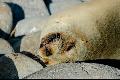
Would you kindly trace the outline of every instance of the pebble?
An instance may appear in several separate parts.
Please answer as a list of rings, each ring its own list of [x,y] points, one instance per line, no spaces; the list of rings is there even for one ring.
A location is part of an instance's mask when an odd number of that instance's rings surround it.
[[[53,0],[51,4],[50,3],[50,8],[51,14],[59,13],[60,12],[70,8],[71,7],[77,5],[78,5],[82,2],[79,0]]]
[[[30,58],[26,56],[19,53],[9,53],[11,54],[7,54],[1,57],[0,58],[0,79],[20,79],[24,78],[24,77],[29,75],[43,68],[42,65]]]
[[[6,34],[10,34],[12,27],[12,13],[10,7],[5,3],[0,2],[0,35],[3,36]]]
[[[68,1],[66,2],[70,1],[69,2],[71,1],[69,0],[52,0],[53,4],[55,2],[63,2]],[[88,0],[70,0],[72,1],[82,1],[80,2],[90,1]]]
[[[31,18],[27,18],[20,21],[18,23],[15,28],[15,37],[24,35],[28,35],[35,32],[42,30],[42,29],[46,27],[44,26],[43,22],[48,18],[46,17],[35,17]]]
[[[26,18],[34,17],[38,16],[36,17],[40,16],[38,17],[45,16],[49,16],[48,10],[47,9],[45,5],[43,0],[0,0],[2,2],[6,2],[11,8],[13,15],[13,25],[14,29],[15,27],[18,22],[18,21],[22,20]]]
[[[56,65],[54,66],[50,66],[45,68],[30,75],[26,77],[24,78],[26,79],[120,79],[120,70],[119,70],[116,68],[101,64],[91,63],[65,63],[63,64]]]
[[[27,52],[34,55],[35,54],[36,54],[39,49],[40,45],[40,38],[41,32],[39,31],[32,34],[28,35],[27,35],[22,38],[21,39],[21,40],[16,41],[13,45],[14,49],[18,52]]]
[[[14,51],[10,44],[5,40],[1,38],[0,39],[0,52],[8,53],[13,52],[14,52]]]
[[[30,1],[26,0],[2,0],[0,1],[5,2],[9,3],[9,4],[14,11],[16,17],[23,16],[24,13],[25,18],[37,16],[48,16],[49,14],[45,5],[43,1],[44,0],[28,0]]]

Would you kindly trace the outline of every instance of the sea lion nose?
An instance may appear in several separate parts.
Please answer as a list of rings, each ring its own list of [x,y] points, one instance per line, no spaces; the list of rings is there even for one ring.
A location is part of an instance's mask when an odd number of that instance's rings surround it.
[[[56,39],[59,39],[60,37],[60,33],[53,33],[47,37],[48,41],[48,42],[52,42]]]
[[[42,38],[41,42],[40,47],[43,47],[45,45],[55,41],[55,40],[60,39],[61,35],[60,33],[49,33],[49,34]]]
[[[44,55],[49,56],[53,55],[52,54],[51,47],[50,47],[52,44],[53,43],[60,39],[61,38],[61,34],[59,33],[49,33],[49,34],[42,38],[41,40],[40,49]]]
[[[52,49],[46,48],[45,49],[46,56],[51,56],[52,55],[51,50]]]

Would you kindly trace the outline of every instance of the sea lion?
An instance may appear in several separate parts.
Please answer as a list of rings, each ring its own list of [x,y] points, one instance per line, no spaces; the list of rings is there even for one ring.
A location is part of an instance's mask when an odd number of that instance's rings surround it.
[[[38,55],[40,59],[42,59],[45,64],[50,65],[52,65],[67,62],[83,61],[87,60],[106,59],[120,59],[120,50],[119,52],[120,46],[120,0],[92,0],[79,5],[78,5],[68,10],[66,10],[62,12],[51,16],[46,23],[45,27],[46,26],[41,33],[40,42],[40,49],[39,49],[37,54],[35,55]]]

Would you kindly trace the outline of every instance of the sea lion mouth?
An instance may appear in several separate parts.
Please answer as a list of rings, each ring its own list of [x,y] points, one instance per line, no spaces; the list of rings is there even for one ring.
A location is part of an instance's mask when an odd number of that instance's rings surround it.
[[[43,60],[41,61],[46,65],[52,65],[56,64],[56,61],[48,58],[48,57],[37,56],[41,59],[39,60]]]

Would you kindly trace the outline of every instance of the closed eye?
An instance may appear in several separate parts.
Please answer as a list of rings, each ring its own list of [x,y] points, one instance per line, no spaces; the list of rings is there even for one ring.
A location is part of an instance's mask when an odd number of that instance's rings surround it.
[[[75,43],[69,43],[67,46],[66,51],[68,51],[72,49],[75,45]]]
[[[51,56],[52,54],[50,49],[46,48],[45,47],[45,52],[46,56]]]

